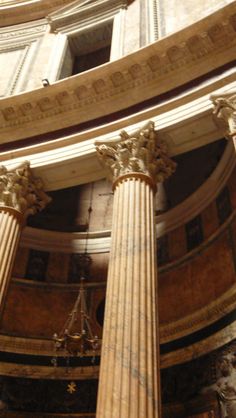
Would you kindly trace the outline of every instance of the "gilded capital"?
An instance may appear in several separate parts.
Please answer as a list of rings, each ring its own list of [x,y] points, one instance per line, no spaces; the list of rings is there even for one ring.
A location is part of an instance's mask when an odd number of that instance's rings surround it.
[[[108,170],[114,181],[118,179],[119,177],[133,173],[137,173],[144,174],[152,178],[155,183],[163,182],[166,179],[175,171],[176,165],[168,156],[166,144],[158,139],[157,133],[154,129],[154,122],[150,122],[144,127],[131,136],[125,130],[120,133],[121,138],[119,142],[112,144],[101,144],[96,147],[99,158]]]
[[[230,137],[236,134],[236,96],[234,93],[234,95],[226,97],[212,97],[211,99],[214,105],[214,107],[213,114],[222,121],[223,121],[226,126],[227,131],[226,136]]]
[[[25,218],[29,215],[33,214],[44,209],[51,199],[43,190],[43,184],[41,179],[33,176],[32,170],[30,168],[30,163],[26,161],[21,164],[13,170],[8,170],[4,165],[0,166],[0,206],[9,207],[13,208],[23,214]]]

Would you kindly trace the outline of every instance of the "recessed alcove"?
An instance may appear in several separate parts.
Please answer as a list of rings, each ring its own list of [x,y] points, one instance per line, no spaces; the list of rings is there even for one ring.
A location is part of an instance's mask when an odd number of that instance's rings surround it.
[[[73,75],[86,71],[101,65],[109,61],[111,48],[113,25],[113,20],[109,20],[109,21],[78,32],[74,35],[68,36],[68,41],[66,50],[64,54],[64,57],[59,78],[61,79]]]
[[[227,142],[224,138],[186,153],[181,154],[173,158],[177,164],[175,175],[168,178],[164,184],[165,191],[167,196],[167,210],[174,207],[182,202],[198,189],[209,177],[217,166],[224,152]]]

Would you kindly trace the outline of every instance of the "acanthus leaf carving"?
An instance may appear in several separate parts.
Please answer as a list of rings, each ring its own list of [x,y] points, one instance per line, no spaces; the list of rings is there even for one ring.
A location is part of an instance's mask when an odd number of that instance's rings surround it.
[[[0,166],[0,206],[9,207],[13,208],[22,213],[26,219],[26,217],[44,209],[51,199],[43,190],[43,183],[40,178],[34,177],[28,161],[25,161],[17,167],[15,169],[9,170],[3,165]]]
[[[212,97],[212,101],[214,105],[214,109],[213,114],[218,118],[224,121],[228,129],[227,134],[230,137],[236,134],[236,94],[233,95],[229,97]]]
[[[149,122],[144,128],[131,135],[129,135],[125,130],[120,133],[121,140],[113,145],[100,144],[96,147],[99,157],[112,176],[114,180],[123,175],[131,173],[141,173],[149,176],[157,183],[162,182],[170,176],[176,170],[176,163],[169,158],[167,152],[167,147],[164,142],[159,140],[157,133],[154,128],[154,122]]]

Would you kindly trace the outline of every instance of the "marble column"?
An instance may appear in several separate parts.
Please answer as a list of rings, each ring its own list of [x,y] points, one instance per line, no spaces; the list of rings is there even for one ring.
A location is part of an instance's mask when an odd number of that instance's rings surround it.
[[[114,198],[111,249],[108,276],[105,314],[96,418],[161,418],[161,412],[159,365],[158,312],[157,282],[156,233],[154,218],[154,197],[157,182],[162,182],[175,170],[175,164],[168,158],[165,144],[159,142],[152,121],[146,127],[130,136],[125,132],[121,132],[121,140],[117,143],[97,146],[98,155],[112,177],[114,193]]]
[[[13,170],[7,170],[5,166],[0,166],[0,318],[2,313],[10,280],[16,252],[18,245],[22,228],[28,215],[33,214],[43,209],[49,203],[50,199],[43,190],[43,185],[40,179],[34,177],[28,162],[24,162]]]

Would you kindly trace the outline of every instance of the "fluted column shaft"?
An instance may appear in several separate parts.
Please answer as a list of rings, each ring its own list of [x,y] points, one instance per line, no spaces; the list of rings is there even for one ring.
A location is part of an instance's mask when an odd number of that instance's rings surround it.
[[[111,250],[107,283],[107,300],[104,327],[97,413],[97,418],[155,418],[160,417],[159,362],[159,345],[157,333],[157,279],[155,234],[153,200],[153,191],[147,176],[135,176],[131,176],[119,181],[115,190]]]
[[[0,316],[3,309],[5,298],[10,280],[16,252],[18,245],[23,221],[23,217],[21,213],[12,208],[8,207],[0,207],[0,272]]]
[[[34,177],[30,167],[29,162],[24,162],[14,169],[9,171],[5,166],[0,166],[0,321],[1,319],[11,275],[21,231],[25,221],[28,215],[33,214],[43,209],[51,200],[46,194],[43,189],[43,184],[41,179]]]
[[[154,219],[154,194],[156,190],[156,183],[163,182],[175,169],[175,163],[168,158],[165,144],[158,139],[153,122],[149,122],[144,128],[136,132],[131,136],[124,131],[121,132],[121,139],[118,143],[103,144],[97,147],[99,158],[112,175],[113,181],[114,199],[111,249],[107,282],[107,289],[106,302],[97,409],[97,418],[161,418],[161,412],[159,366],[158,315],[156,241]]]

